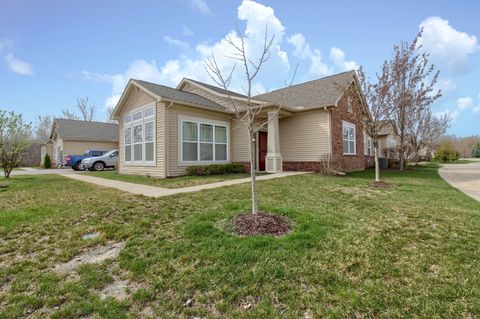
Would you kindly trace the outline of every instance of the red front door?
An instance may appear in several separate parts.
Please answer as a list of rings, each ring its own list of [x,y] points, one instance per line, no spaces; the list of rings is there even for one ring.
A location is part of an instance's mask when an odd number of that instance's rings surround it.
[[[262,132],[262,131],[258,133],[258,144],[259,164],[259,171],[265,171],[265,160],[267,152],[267,132]]]

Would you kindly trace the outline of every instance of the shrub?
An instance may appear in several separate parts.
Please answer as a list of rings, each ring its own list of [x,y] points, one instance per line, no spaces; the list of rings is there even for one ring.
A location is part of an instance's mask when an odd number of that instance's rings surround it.
[[[51,160],[49,154],[47,153],[44,158],[43,166],[46,170],[47,169],[51,168]]]
[[[186,168],[188,175],[196,176],[211,175],[229,174],[234,173],[244,173],[244,168],[243,164],[233,163],[235,164],[217,164],[207,165],[191,166]]]
[[[475,146],[472,150],[472,157],[476,158],[480,158],[480,141],[478,141]]]
[[[435,160],[438,161],[445,163],[449,162],[453,162],[459,159],[460,154],[454,149],[453,145],[449,142],[445,142],[440,145],[435,155]]]

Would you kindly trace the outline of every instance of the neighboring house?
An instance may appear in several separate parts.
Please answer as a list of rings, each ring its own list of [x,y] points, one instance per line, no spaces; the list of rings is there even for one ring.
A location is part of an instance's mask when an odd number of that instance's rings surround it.
[[[241,163],[249,168],[249,142],[248,131],[229,108],[228,97],[223,89],[190,79],[183,79],[177,88],[131,79],[127,85],[111,117],[119,121],[120,139],[120,173],[149,175],[161,178],[184,175],[188,166],[218,163]],[[284,170],[319,171],[324,164],[324,158],[329,157],[338,159],[342,171],[363,170],[366,164],[364,131],[361,119],[369,115],[355,72],[350,71],[263,94],[253,97],[253,102],[262,107],[261,120],[271,119],[267,127],[258,133],[256,150],[256,167],[258,171],[278,172]],[[246,96],[229,91],[229,96],[241,104],[246,102]],[[279,116],[275,116],[278,105],[282,106]],[[345,94],[346,87],[354,94]]]
[[[40,157],[40,166],[43,167],[46,154],[48,154],[51,160],[52,165],[53,165],[52,160],[53,162],[53,145],[52,141],[48,141],[48,142],[44,144],[41,146]]]
[[[395,122],[391,120],[387,120],[382,127],[378,135],[379,149],[379,157],[382,158],[397,159],[397,152],[396,148],[400,145],[399,140],[398,131]]]
[[[61,165],[65,163],[65,157],[68,155],[79,155],[88,150],[102,150],[107,151],[118,148],[118,124],[107,123],[64,119],[56,118],[53,124],[49,142],[44,145],[43,155],[50,151],[50,155],[53,166]]]

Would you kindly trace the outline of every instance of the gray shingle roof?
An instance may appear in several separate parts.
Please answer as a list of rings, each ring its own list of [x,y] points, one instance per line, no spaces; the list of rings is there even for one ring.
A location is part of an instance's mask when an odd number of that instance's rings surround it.
[[[383,125],[382,125],[380,130],[378,133],[378,135],[398,135],[395,122],[392,120],[385,120]]]
[[[80,140],[117,141],[119,140],[118,135],[119,133],[118,124],[98,122],[94,122],[57,118],[53,120],[58,136],[63,139]]]
[[[221,94],[225,94],[226,95],[225,89],[212,85],[198,81],[189,78],[185,78],[188,80],[202,86]],[[244,95],[230,90],[227,90],[227,92],[229,92],[231,96],[236,97],[246,98],[248,97]]]
[[[343,94],[343,89],[350,84],[353,78],[354,70],[341,73],[319,79],[295,85],[252,97],[256,100],[281,104],[283,106],[300,109],[305,108],[314,107],[333,106],[341,95]]]
[[[132,81],[134,81],[139,85],[143,87],[149,91],[161,97],[178,101],[195,104],[201,106],[212,109],[217,110],[225,111],[225,107],[222,106],[202,96],[192,93],[183,91],[166,86],[161,85],[136,79]]]

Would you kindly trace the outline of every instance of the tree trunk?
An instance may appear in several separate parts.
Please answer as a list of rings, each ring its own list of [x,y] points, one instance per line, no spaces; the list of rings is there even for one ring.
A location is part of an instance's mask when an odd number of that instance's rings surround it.
[[[250,169],[251,177],[252,209],[252,214],[256,214],[258,211],[257,191],[256,184],[256,173],[255,160],[256,154],[255,149],[256,151],[255,133],[254,132],[250,132]]]
[[[405,149],[404,140],[404,134],[403,132],[404,128],[401,128],[402,131],[400,135],[400,150],[399,154],[400,160],[399,170],[402,171],[404,170],[405,164],[404,153]]]
[[[374,142],[374,149],[375,173],[375,182],[380,182],[380,171],[378,146],[378,142]]]
[[[9,179],[11,172],[13,169],[9,167],[5,167],[4,170],[4,175],[5,179]]]

